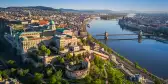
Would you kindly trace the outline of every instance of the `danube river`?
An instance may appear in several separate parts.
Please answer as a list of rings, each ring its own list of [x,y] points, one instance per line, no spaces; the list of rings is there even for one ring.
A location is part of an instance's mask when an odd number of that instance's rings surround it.
[[[93,20],[88,24],[90,24],[90,28],[87,28],[88,32],[94,36],[92,37],[94,37],[104,43],[108,46],[110,47],[121,55],[125,57],[133,62],[138,62],[141,67],[145,68],[150,72],[156,75],[165,79],[167,79],[168,77],[168,44],[164,42],[157,41],[153,39],[142,39],[142,41],[138,43],[138,39],[134,39],[135,38],[139,38],[136,36],[109,36],[109,40],[105,41],[106,40],[100,40],[104,38],[105,37],[97,36],[95,35],[97,34],[101,34],[105,32],[105,31],[109,33],[110,34],[133,34],[134,32],[129,30],[123,29],[118,25],[118,21],[114,20]],[[116,40],[119,39],[132,39],[132,38],[135,40]]]

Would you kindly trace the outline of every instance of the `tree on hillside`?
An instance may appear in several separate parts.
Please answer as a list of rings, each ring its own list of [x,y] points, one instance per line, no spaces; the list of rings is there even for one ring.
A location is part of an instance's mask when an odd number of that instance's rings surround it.
[[[47,76],[51,76],[53,72],[51,68],[47,69],[46,74],[47,72]]]
[[[39,48],[43,51],[45,51],[47,49],[45,45],[43,45]]]
[[[49,55],[51,54],[51,51],[48,49],[46,49],[45,52],[48,56]]]
[[[10,72],[11,70],[11,73],[15,73],[16,71],[16,69],[15,68],[11,68]]]
[[[53,74],[49,80],[49,84],[61,84],[62,78],[62,74],[63,74],[61,70],[57,71],[54,75]]]
[[[61,57],[60,63],[64,63],[65,62],[63,57],[62,59]]]
[[[93,81],[93,84],[103,84],[102,80],[100,79],[95,79],[97,80]]]
[[[66,56],[66,57],[68,60],[72,58],[73,57],[69,52]]]
[[[20,76],[24,76],[23,70],[22,69],[18,69],[20,70],[17,70],[17,74]]]
[[[89,76],[87,76],[83,79],[85,80],[87,84],[91,84],[92,80],[93,80],[91,76],[87,75]]]
[[[99,68],[103,68],[104,66],[104,62],[99,56],[95,55],[94,61],[95,65],[99,67]]]
[[[2,75],[4,79],[8,79],[10,74],[11,74],[9,70],[4,70],[3,72],[2,70]]]
[[[9,67],[16,67],[16,62],[13,60],[8,60],[7,63]]]
[[[155,84],[163,84],[160,80],[156,78],[154,81]]]
[[[39,73],[35,73],[34,82],[34,83],[38,84],[42,84],[42,82],[43,74]]]

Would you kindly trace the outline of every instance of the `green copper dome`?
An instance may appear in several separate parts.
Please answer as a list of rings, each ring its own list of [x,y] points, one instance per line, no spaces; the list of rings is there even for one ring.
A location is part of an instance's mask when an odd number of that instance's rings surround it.
[[[56,23],[52,20],[50,20],[50,25],[54,25]]]

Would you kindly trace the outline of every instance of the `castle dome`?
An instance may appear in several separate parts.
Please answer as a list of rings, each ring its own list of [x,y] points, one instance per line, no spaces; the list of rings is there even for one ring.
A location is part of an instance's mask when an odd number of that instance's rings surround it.
[[[50,25],[55,25],[55,22],[52,20],[50,20]]]

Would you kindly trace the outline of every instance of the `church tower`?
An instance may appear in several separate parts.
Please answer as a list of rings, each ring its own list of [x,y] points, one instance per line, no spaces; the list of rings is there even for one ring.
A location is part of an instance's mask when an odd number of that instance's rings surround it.
[[[56,30],[55,23],[53,20],[50,20],[50,29],[52,30]]]
[[[31,15],[32,17],[30,10],[29,12],[29,18],[31,18]]]

